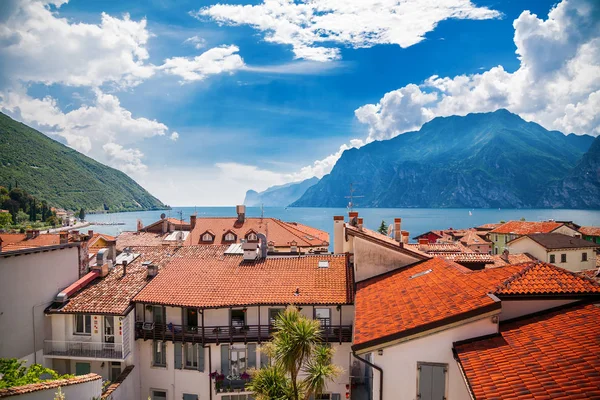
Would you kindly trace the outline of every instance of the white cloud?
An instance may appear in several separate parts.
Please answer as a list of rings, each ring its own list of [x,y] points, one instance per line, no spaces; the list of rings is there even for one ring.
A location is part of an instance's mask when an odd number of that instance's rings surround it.
[[[205,7],[191,14],[198,18],[209,17],[222,24],[239,25],[249,25],[264,33],[266,41],[292,46],[295,57],[317,61],[328,61],[340,58],[340,49],[334,46],[350,46],[354,48],[371,47],[378,44],[395,44],[405,48],[413,45],[423,40],[426,33],[433,31],[439,22],[448,19],[487,19],[501,17],[499,12],[483,7],[478,7],[468,0],[423,1],[419,0],[383,0],[375,2],[360,0],[265,0],[259,5],[235,5],[221,4]],[[319,44],[329,44],[335,47],[324,47]]]
[[[232,73],[244,66],[244,61],[237,53],[240,49],[236,46],[233,45],[229,46],[223,46],[210,49],[198,56],[192,58],[188,57],[177,57],[166,59],[163,65],[159,68],[169,74],[178,76],[182,78],[182,82],[187,82],[203,80],[209,75],[225,73]]]
[[[407,131],[418,129],[424,123],[437,116],[462,115],[473,112],[486,112],[506,108],[528,120],[537,122],[549,129],[555,129],[570,133],[600,135],[600,24],[600,5],[597,1],[565,0],[550,11],[547,19],[543,20],[525,10],[513,23],[515,30],[514,38],[521,67],[511,74],[500,65],[478,74],[449,77],[431,76],[419,86],[412,84],[385,94],[377,104],[368,104],[355,110],[356,119],[370,127],[367,141],[390,138]]]
[[[206,40],[203,38],[199,36],[195,35],[185,40],[184,43],[189,44],[195,47],[196,49],[200,49],[205,47],[206,45]]]
[[[177,141],[179,138],[179,134],[178,132],[174,132],[170,135],[170,139],[173,141]]]
[[[153,75],[154,67],[146,63],[149,56],[146,47],[149,36],[146,26],[146,20],[134,21],[126,14],[121,18],[116,18],[102,12],[100,24],[72,23],[51,10],[50,4],[57,8],[67,1],[45,1],[23,0],[15,3],[9,10],[9,15],[3,15],[4,22],[0,25],[0,57],[3,61],[3,74],[11,80],[33,81],[48,84],[60,83],[75,86],[97,86],[107,82],[115,82],[120,85],[133,85]]]
[[[0,92],[0,109],[12,115],[25,123],[36,127],[48,134],[64,138],[68,145],[96,159],[129,173],[142,173],[147,169],[142,161],[144,153],[134,148],[124,147],[133,145],[141,140],[152,137],[165,135],[168,131],[168,127],[164,124],[157,121],[141,117],[136,118],[127,110],[122,107],[117,97],[104,93],[98,89],[94,89],[95,97],[91,105],[84,105],[65,114],[59,107],[56,100],[50,97],[39,99],[30,97],[23,88]],[[171,137],[176,133],[172,132]]]

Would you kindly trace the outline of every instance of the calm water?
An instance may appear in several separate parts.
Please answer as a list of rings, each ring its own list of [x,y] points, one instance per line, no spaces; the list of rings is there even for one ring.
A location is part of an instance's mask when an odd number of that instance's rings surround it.
[[[557,210],[535,209],[477,209],[471,210],[471,216],[468,209],[420,209],[358,208],[359,215],[364,218],[364,223],[367,228],[377,229],[383,219],[388,224],[393,222],[394,217],[402,217],[402,229],[410,232],[411,238],[428,230],[452,228],[458,229],[471,227],[487,223],[494,223],[504,220],[516,220],[523,217],[530,221],[553,219],[558,220],[571,220],[581,225],[600,225],[600,210]],[[158,220],[163,212],[174,218],[180,218],[180,211],[185,220],[189,220],[189,216],[196,211],[199,217],[218,216],[236,216],[235,207],[175,207],[169,211],[153,211],[106,214],[95,214],[86,216],[89,221],[102,222],[122,222],[126,225],[110,226],[95,225],[89,228],[107,234],[116,235],[121,231],[136,229],[136,223],[139,218],[146,225]],[[329,232],[331,238],[333,238],[333,215],[347,215],[347,210],[343,208],[293,208],[265,207],[264,216],[303,223]],[[246,214],[250,217],[260,217],[261,209],[257,207],[247,207]]]

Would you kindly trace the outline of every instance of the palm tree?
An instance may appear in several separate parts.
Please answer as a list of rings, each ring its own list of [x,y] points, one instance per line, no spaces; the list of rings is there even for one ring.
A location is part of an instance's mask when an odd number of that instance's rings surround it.
[[[261,347],[261,351],[265,351],[272,361],[270,366],[252,372],[252,378],[246,387],[254,396],[258,400],[307,400],[313,395],[322,393],[326,383],[341,373],[342,369],[330,362],[334,352],[332,348],[322,343],[320,325],[319,321],[309,319],[302,315],[296,307],[289,306],[286,310],[278,315],[274,323],[275,331],[271,342]]]

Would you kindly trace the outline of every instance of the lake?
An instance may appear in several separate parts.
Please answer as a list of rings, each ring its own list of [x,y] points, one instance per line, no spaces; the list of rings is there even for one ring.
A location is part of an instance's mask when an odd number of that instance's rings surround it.
[[[383,219],[388,224],[393,223],[393,218],[402,217],[402,229],[409,231],[411,237],[433,229],[465,228],[502,221],[517,220],[523,217],[528,221],[549,220],[570,220],[581,225],[593,225],[600,226],[600,210],[531,209],[452,209],[394,208],[357,208],[360,217],[364,218],[365,227],[376,230]],[[189,216],[196,211],[199,218],[213,216],[236,216],[235,207],[173,207],[173,210],[116,213],[112,214],[89,214],[87,220],[97,222],[121,222],[126,225],[94,225],[89,228],[95,231],[115,235],[122,231],[135,231],[138,218],[146,225],[158,220],[163,212],[168,216],[180,219],[180,211],[183,218],[189,221]],[[265,207],[263,216],[302,223],[328,232],[333,240],[333,215],[347,215],[348,210],[344,208],[299,208]],[[247,207],[246,211],[247,217],[260,217],[262,210],[258,207]]]

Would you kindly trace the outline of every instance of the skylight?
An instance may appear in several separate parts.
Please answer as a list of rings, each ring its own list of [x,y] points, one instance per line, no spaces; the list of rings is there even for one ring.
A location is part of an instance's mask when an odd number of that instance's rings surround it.
[[[428,270],[421,272],[411,276],[409,279],[413,279],[427,274],[433,271],[431,270],[433,269],[428,269]]]
[[[320,268],[328,268],[329,266],[329,261],[325,260],[321,260],[323,261],[319,261],[318,266]]]

